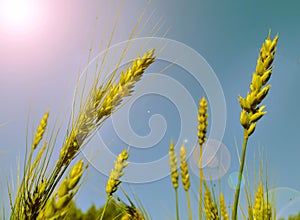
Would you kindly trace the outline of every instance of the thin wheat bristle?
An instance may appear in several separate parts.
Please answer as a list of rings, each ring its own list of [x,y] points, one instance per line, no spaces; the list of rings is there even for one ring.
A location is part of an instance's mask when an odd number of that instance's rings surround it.
[[[183,184],[185,192],[186,191],[188,191],[190,187],[190,181],[189,176],[188,167],[186,159],[186,150],[184,145],[183,145],[180,150],[180,164],[182,184]]]
[[[126,160],[128,159],[129,155],[127,152],[127,150],[125,148],[118,156],[116,161],[115,162],[114,167],[110,174],[106,187],[106,191],[108,198],[111,198],[114,192],[117,191],[118,187],[121,182],[120,178],[124,175],[123,169],[128,165],[128,162]]]
[[[174,189],[177,189],[178,187],[178,179],[179,177],[178,172],[177,161],[177,157],[175,152],[174,145],[173,141],[171,141],[170,145],[169,154],[169,158],[171,173],[171,177]]]
[[[46,111],[46,112],[41,120],[39,125],[36,131],[35,138],[33,139],[32,148],[33,150],[36,149],[36,148],[42,139],[45,132],[47,126],[47,122],[49,115],[49,111]]]

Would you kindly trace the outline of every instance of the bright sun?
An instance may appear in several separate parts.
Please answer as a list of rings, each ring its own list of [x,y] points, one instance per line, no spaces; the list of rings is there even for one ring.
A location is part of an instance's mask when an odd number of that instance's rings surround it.
[[[0,25],[6,28],[7,29],[14,31],[23,31],[27,29],[30,29],[34,24],[36,22],[37,16],[36,16],[38,11],[34,0],[0,0]]]

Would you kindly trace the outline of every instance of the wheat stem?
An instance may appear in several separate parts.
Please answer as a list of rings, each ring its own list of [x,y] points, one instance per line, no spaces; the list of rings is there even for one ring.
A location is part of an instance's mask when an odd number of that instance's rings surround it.
[[[243,175],[243,171],[245,162],[246,154],[246,150],[248,139],[249,138],[247,129],[244,129],[244,139],[242,149],[242,153],[239,170],[238,177],[238,181],[235,192],[234,202],[233,206],[232,219],[235,220],[237,219],[237,212],[239,200],[240,189]]]
[[[101,216],[99,220],[102,220],[103,218],[107,207],[110,199],[111,198],[107,197],[106,200],[103,210]]]
[[[188,212],[189,220],[192,220],[192,213],[191,206],[190,195],[188,191],[186,191],[187,204],[188,208]]]

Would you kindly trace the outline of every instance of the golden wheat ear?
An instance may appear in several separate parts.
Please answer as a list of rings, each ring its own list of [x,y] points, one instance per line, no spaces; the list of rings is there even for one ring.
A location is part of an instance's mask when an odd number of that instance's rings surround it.
[[[269,203],[268,199],[266,199],[264,192],[263,185],[261,184],[259,184],[257,188],[257,191],[255,195],[254,205],[251,211],[251,218],[257,220],[270,220],[274,219],[273,216],[271,204]]]
[[[224,196],[221,192],[220,197],[220,213],[224,220],[229,220],[229,213],[228,215],[225,201]]]
[[[126,148],[122,153],[119,154],[116,161],[115,162],[114,167],[110,174],[106,187],[106,192],[108,197],[111,198],[114,192],[117,191],[118,187],[121,182],[120,178],[124,175],[123,169],[128,165],[128,162],[126,160],[128,159],[129,155],[127,152]]]
[[[68,212],[68,208],[74,195],[75,195],[79,187],[79,183],[82,177],[83,173],[87,167],[86,165],[84,168],[84,164],[83,160],[79,160],[71,169],[68,176],[63,179],[58,188],[57,192],[55,192],[53,196],[47,200],[46,204],[43,209],[40,210],[38,215],[37,220],[48,219],[62,219],[66,216]]]
[[[98,88],[92,87],[84,106],[82,106],[75,121],[70,129],[70,131],[67,135],[65,142],[61,150],[59,160],[57,164],[58,167],[63,167],[68,165],[78,153],[86,141],[94,134],[95,130],[101,126],[105,120],[115,112],[125,98],[131,96],[134,86],[141,78],[145,71],[154,61],[154,48],[144,53],[142,57],[134,60],[131,66],[130,66],[125,70],[123,70],[118,80],[113,75],[103,84],[98,86]]]
[[[199,220],[202,220],[203,206],[202,202],[203,200],[203,180],[204,178],[202,161],[203,163],[203,144],[205,143],[208,123],[208,115],[207,111],[208,109],[208,105],[207,101],[205,97],[202,97],[202,98],[199,103],[198,116],[198,129],[197,127],[198,133],[199,153],[199,172],[200,176],[199,185],[199,199],[198,210]]]
[[[172,141],[171,141],[169,151],[169,159],[171,174],[171,178],[174,190],[175,190],[175,195],[176,213],[176,219],[178,220],[179,218],[179,213],[178,196],[178,181],[179,177],[178,170],[177,162],[177,158],[174,146],[174,142]]]
[[[272,41],[270,37],[271,32],[270,31],[267,38],[263,43],[259,54],[255,71],[252,76],[252,80],[250,86],[250,90],[245,98],[239,96],[239,101],[241,108],[240,118],[240,122],[244,129],[244,138],[242,148],[242,152],[239,171],[238,176],[238,182],[237,184],[232,212],[232,220],[236,220],[238,215],[237,214],[239,199],[240,189],[241,185],[244,166],[245,162],[248,139],[254,132],[256,128],[257,122],[267,113],[264,111],[265,105],[260,105],[267,95],[270,89],[270,84],[267,84],[271,76],[273,68],[272,65],[274,57],[276,51],[276,47],[278,39],[278,35],[276,35]]]
[[[192,215],[190,197],[189,193],[190,183],[190,179],[189,174],[187,161],[186,154],[186,150],[184,145],[182,145],[182,146],[180,149],[180,163],[181,177],[183,186],[186,193],[187,203],[188,208],[188,212],[189,220],[192,220]]]
[[[215,220],[219,220],[220,218],[220,216],[218,212],[217,206],[213,199],[210,191],[208,187],[205,187],[204,200],[204,212],[207,220],[208,219]]]
[[[120,179],[124,174],[124,172],[123,171],[128,164],[127,160],[129,157],[129,155],[126,149],[124,149],[118,156],[114,164],[114,167],[110,173],[109,179],[108,179],[106,187],[106,194],[107,192],[106,202],[100,218],[98,219],[102,220],[104,216],[107,206],[114,193],[118,190],[118,186],[121,184],[121,180]]]
[[[252,80],[250,86],[250,91],[245,98],[239,96],[239,100],[242,110],[240,116],[240,120],[241,124],[247,132],[247,136],[252,135],[256,127],[258,120],[262,118],[266,113],[264,110],[265,106],[264,105],[260,106],[258,105],[264,100],[268,93],[272,85],[267,84],[271,76],[273,69],[272,65],[274,57],[276,50],[276,45],[278,40],[278,36],[277,34],[273,40],[270,39],[270,31],[268,36],[261,48],[257,62],[256,69],[252,76]]]

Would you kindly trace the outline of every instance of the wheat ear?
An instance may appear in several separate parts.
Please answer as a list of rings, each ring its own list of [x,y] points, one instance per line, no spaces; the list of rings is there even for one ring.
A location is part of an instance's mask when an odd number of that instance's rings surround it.
[[[268,93],[271,86],[267,83],[270,78],[273,69],[272,64],[276,50],[276,45],[278,40],[278,36],[277,34],[273,40],[270,39],[270,31],[268,36],[261,48],[258,58],[255,72],[254,72],[252,77],[252,81],[250,85],[250,91],[245,98],[239,96],[239,102],[242,109],[240,116],[240,122],[244,129],[244,137],[242,149],[242,153],[238,177],[238,181],[235,193],[232,216],[232,220],[236,220],[239,200],[240,189],[242,178],[245,161],[247,144],[249,136],[252,135],[256,127],[258,120],[267,113],[263,111],[265,107],[265,105],[259,106]]]
[[[44,115],[42,119],[43,120],[41,120],[36,132],[35,137],[32,144],[32,149],[35,149],[38,145],[42,139],[46,129],[48,119],[49,115],[49,111],[47,111]]]
[[[198,118],[198,134],[199,152],[199,170],[200,174],[199,187],[199,206],[198,208],[199,220],[202,220],[203,206],[202,202],[203,200],[203,180],[204,178],[202,166],[203,154],[203,145],[206,140],[206,136],[208,123],[207,118],[208,118],[207,109],[208,109],[207,102],[204,96],[202,98],[199,103]]]
[[[223,220],[229,220],[229,216],[227,212],[226,205],[224,197],[224,196],[221,192],[220,197],[220,213],[223,218]]]
[[[126,214],[123,215],[121,219],[122,220],[145,220],[145,219],[138,209],[136,207],[132,206],[126,206]]]
[[[128,160],[129,155],[126,149],[125,149],[118,155],[117,159],[114,164],[114,167],[111,172],[106,186],[106,190],[107,196],[105,205],[101,215],[100,220],[102,220],[108,204],[113,195],[117,190],[121,182],[120,178],[124,175],[123,169],[128,165],[127,158]]]
[[[77,116],[70,121],[70,125],[67,131],[66,137],[61,149],[59,157],[53,169],[47,177],[45,174],[49,161],[47,161],[40,166],[39,161],[45,151],[51,155],[51,144],[47,144],[46,150],[44,147],[40,150],[36,159],[33,165],[29,162],[25,173],[30,172],[30,175],[25,175],[23,183],[16,199],[14,207],[12,207],[12,215],[19,219],[23,212],[20,207],[26,207],[25,211],[35,218],[39,213],[37,212],[45,206],[49,198],[53,197],[53,192],[63,177],[70,164],[77,155],[79,151],[95,132],[103,123],[103,121],[107,118],[116,110],[118,106],[125,97],[131,95],[133,86],[141,77],[145,70],[154,60],[154,50],[150,50],[140,58],[135,59],[130,67],[123,71],[119,80],[113,75],[104,83],[99,84],[97,77],[87,97],[81,106]],[[31,161],[32,153],[42,139],[47,123],[48,111],[41,121],[36,133],[31,149],[28,161]],[[36,198],[34,194],[40,190],[42,184],[44,186],[43,193]],[[37,179],[28,184],[28,177],[34,178],[36,175]],[[107,103],[111,103],[111,109],[108,115],[107,107]],[[28,186],[34,186],[34,192]],[[104,101],[109,100],[109,96],[113,102]],[[129,92],[125,93],[126,88]],[[112,90],[110,88],[117,88]]]
[[[84,163],[83,160],[80,160],[72,167],[70,171],[68,176],[64,178],[62,182],[61,182],[57,191],[52,197],[48,199],[46,204],[42,210],[40,210],[37,220],[48,219],[62,219],[66,216],[70,202],[78,189],[78,184],[82,176],[84,171],[87,167],[84,167]]]
[[[169,159],[171,174],[171,178],[173,186],[175,193],[176,212],[176,219],[178,220],[179,218],[179,213],[178,196],[178,181],[179,177],[178,170],[177,162],[177,158],[174,146],[174,143],[175,142],[171,141],[169,151]]]
[[[140,80],[146,68],[150,66],[154,61],[154,49],[147,52],[140,58],[135,59],[130,67],[121,73],[120,77],[117,84],[113,74],[105,84],[92,88],[87,99],[85,104],[82,106],[77,119],[72,126],[60,153],[60,158],[58,162],[58,167],[67,166],[77,154],[84,143],[93,133],[117,108],[121,103],[124,98],[129,96],[132,94],[135,83]],[[97,83],[94,84],[97,86]]]
[[[35,151],[37,147],[43,138],[48,122],[49,113],[50,112],[46,111],[39,124],[36,130],[35,135],[32,142],[31,147],[29,150],[29,157],[25,156],[24,172],[23,176],[22,181],[18,187],[18,189],[14,203],[15,204],[11,204],[12,213],[11,214],[11,219],[18,219],[22,218],[27,219],[34,218],[35,216],[34,211],[30,208],[35,207],[34,203],[40,203],[39,199],[38,190],[38,186],[33,188],[36,181],[40,177],[37,172],[34,172],[35,168],[40,162],[43,154],[46,148],[46,142],[43,146],[38,152],[36,157],[32,164],[32,158]]]
[[[191,205],[189,192],[190,184],[190,180],[189,176],[188,167],[186,156],[186,150],[184,145],[182,145],[182,146],[180,149],[180,163],[181,177],[183,186],[186,193],[188,209],[189,220],[192,220],[192,216]]]
[[[262,184],[259,184],[258,187],[255,197],[255,198],[254,204],[252,212],[253,218],[255,220],[272,220],[272,210],[271,206],[268,201],[265,200],[263,187]]]
[[[206,219],[213,220],[219,220],[220,218],[219,214],[218,213],[217,207],[215,203],[212,198],[210,190],[209,190],[207,186],[205,189],[204,200],[204,205],[205,209],[204,210],[206,217]]]

